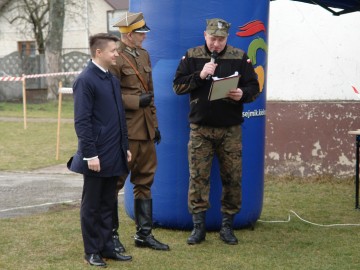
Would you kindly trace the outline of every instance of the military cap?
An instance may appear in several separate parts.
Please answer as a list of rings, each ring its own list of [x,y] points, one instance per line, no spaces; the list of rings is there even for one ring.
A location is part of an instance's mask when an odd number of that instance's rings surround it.
[[[229,33],[229,29],[231,25],[231,24],[222,19],[218,18],[212,18],[214,19],[209,19],[205,20],[207,21],[206,33],[213,36],[220,36],[227,37]]]
[[[119,29],[120,33],[128,33],[132,32],[145,33],[150,31],[150,28],[148,27],[147,26],[143,16],[143,12],[136,13],[126,12],[124,16],[116,23],[112,26],[120,28]]]

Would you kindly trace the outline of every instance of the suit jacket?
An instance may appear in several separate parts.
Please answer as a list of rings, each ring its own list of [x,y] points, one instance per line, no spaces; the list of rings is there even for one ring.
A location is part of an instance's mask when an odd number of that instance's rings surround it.
[[[152,140],[155,136],[155,130],[158,126],[158,123],[156,113],[156,109],[153,100],[150,105],[144,108],[139,107],[139,97],[141,94],[146,92],[136,73],[129,63],[120,54],[117,58],[117,65],[111,67],[111,71],[120,79],[123,103],[126,111],[126,117],[129,139],[136,140]],[[130,48],[123,43],[120,43],[119,51],[124,53],[127,57],[137,69],[147,86],[149,92],[154,92],[152,77],[152,72],[150,58],[148,53],[145,49],[137,48],[135,52],[132,53]]]
[[[128,173],[127,159],[128,141],[127,130],[125,118],[125,114],[121,98],[121,91],[118,79],[110,73],[107,75],[90,61],[86,68],[76,79],[73,86],[74,98],[74,112],[75,128],[78,139],[78,149],[76,154],[69,160],[68,164],[69,170],[86,175],[104,177],[119,176]],[[88,169],[87,161],[83,158],[89,158],[99,156],[101,172],[95,172]]]

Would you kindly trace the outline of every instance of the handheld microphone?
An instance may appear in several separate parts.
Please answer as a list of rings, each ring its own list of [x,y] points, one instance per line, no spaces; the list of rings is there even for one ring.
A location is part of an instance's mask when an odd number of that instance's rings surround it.
[[[218,53],[215,51],[214,50],[211,54],[211,58],[210,62],[212,63],[216,63],[215,62],[218,56]],[[206,80],[210,80],[212,76],[211,74],[208,74],[206,78]]]

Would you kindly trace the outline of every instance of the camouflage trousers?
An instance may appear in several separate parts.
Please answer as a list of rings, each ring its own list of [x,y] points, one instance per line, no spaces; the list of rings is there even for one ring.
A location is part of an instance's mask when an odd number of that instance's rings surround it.
[[[235,214],[240,211],[241,203],[241,189],[242,157],[241,130],[241,125],[222,128],[207,127],[194,124],[190,124],[190,137],[188,145],[188,156],[190,176],[190,180],[188,194],[188,209],[191,214],[202,212],[207,210],[210,206],[209,200],[210,184],[210,176],[213,158],[216,155],[219,161],[220,173],[222,184],[221,212],[228,214]]]

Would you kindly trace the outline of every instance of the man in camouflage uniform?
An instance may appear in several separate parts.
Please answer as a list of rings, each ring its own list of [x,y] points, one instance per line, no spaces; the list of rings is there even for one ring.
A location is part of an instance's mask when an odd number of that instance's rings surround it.
[[[157,165],[156,149],[154,143],[160,143],[161,138],[156,113],[156,109],[153,98],[154,94],[150,58],[148,52],[142,48],[142,42],[146,37],[146,33],[150,30],[146,24],[142,13],[132,13],[128,12],[114,26],[119,28],[121,35],[121,41],[118,51],[117,64],[111,70],[120,80],[123,104],[124,104],[128,131],[129,147],[132,157],[129,167],[131,173],[130,180],[134,185],[133,191],[134,195],[134,209],[136,226],[135,243],[136,247],[148,247],[157,250],[169,250],[169,246],[156,240],[152,234],[152,201],[151,190]],[[114,226],[113,237],[116,248],[123,253],[125,250],[119,239],[118,232],[119,223],[118,218],[118,203],[116,202],[114,209]],[[125,175],[119,178],[116,195],[124,185],[127,175]]]
[[[188,50],[180,62],[175,75],[172,87],[177,95],[190,94],[190,111],[189,115],[190,129],[190,137],[188,145],[188,156],[190,176],[190,181],[188,193],[188,208],[192,216],[194,227],[187,241],[188,244],[198,244],[205,240],[206,233],[205,222],[205,213],[209,207],[210,175],[212,161],[215,154],[218,158],[222,183],[221,211],[223,216],[220,237],[226,244],[237,244],[238,240],[233,232],[233,223],[234,215],[240,211],[241,201],[242,148],[241,141],[241,124],[244,120],[242,116],[243,104],[254,100],[259,94],[259,86],[256,74],[250,60],[243,50],[228,45],[227,41],[230,24],[222,19],[215,18],[207,21],[206,31],[204,32],[205,44]],[[210,101],[208,97],[212,81],[211,76],[226,77],[234,74],[237,71],[241,76],[236,89],[230,90],[226,98]],[[210,61],[210,57],[213,52],[217,53],[216,61]]]

